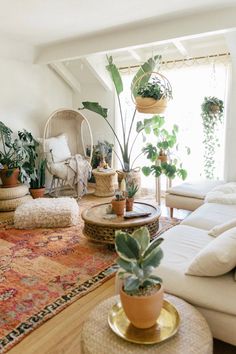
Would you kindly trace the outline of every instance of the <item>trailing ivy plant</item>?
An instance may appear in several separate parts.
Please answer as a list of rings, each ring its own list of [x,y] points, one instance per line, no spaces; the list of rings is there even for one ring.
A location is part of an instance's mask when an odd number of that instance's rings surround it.
[[[147,158],[153,164],[150,166],[143,166],[142,171],[146,177],[152,174],[156,177],[158,177],[162,174],[166,175],[168,178],[173,179],[178,176],[183,180],[185,180],[187,176],[187,171],[183,168],[182,164],[177,156],[177,152],[179,148],[177,141],[178,126],[175,124],[170,132],[163,127],[165,123],[164,117],[157,115],[149,119],[145,119],[144,122],[145,123],[139,122],[140,129],[143,125],[144,130],[147,135],[152,132],[156,137],[156,144],[147,143],[143,150],[143,151]],[[163,156],[168,157],[168,161],[163,161],[159,166],[155,162]],[[187,154],[190,154],[190,149],[185,146]]]
[[[201,114],[202,118],[204,139],[203,138],[204,150],[204,174],[207,179],[215,179],[215,168],[216,170],[215,161],[215,155],[217,147],[219,147],[219,140],[218,133],[220,126],[223,122],[223,116],[224,106],[223,101],[215,97],[205,97],[203,102],[201,106],[202,113]]]

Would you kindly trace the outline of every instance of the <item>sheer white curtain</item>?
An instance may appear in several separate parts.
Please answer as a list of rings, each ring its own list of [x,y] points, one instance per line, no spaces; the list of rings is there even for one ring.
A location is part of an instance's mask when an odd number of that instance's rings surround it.
[[[211,61],[207,60],[195,62],[177,63],[168,67],[164,64],[159,71],[168,78],[173,88],[173,100],[169,102],[168,108],[164,114],[168,126],[170,127],[174,124],[179,125],[178,144],[190,147],[191,151],[190,155],[184,154],[180,157],[183,163],[183,167],[188,171],[188,180],[195,180],[204,178],[203,167],[203,153],[204,149],[203,140],[203,130],[201,114],[201,105],[205,96],[215,96],[221,99],[225,102],[227,91],[227,75],[229,59],[224,59]],[[125,110],[126,121],[130,121],[134,109],[134,105],[131,99],[130,92],[130,84],[135,73],[134,71],[122,74],[124,85],[124,90],[122,106]],[[217,178],[223,178],[224,131],[224,126],[223,124],[219,133],[220,143],[216,155],[216,164]],[[155,185],[154,178],[142,176],[142,186],[152,189]],[[133,157],[139,154],[144,144],[140,135],[133,151]],[[148,165],[149,163],[144,156],[140,156],[133,167]],[[149,117],[147,114],[136,113],[136,121]],[[120,136],[121,129],[119,124],[116,128]],[[181,182],[177,178],[172,182],[175,184]],[[133,133],[132,139],[136,135]]]

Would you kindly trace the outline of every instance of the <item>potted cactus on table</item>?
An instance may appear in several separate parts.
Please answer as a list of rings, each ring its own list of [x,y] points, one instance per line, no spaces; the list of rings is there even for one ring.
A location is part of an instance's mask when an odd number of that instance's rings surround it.
[[[121,302],[124,310],[127,317],[134,326],[138,328],[148,328],[153,326],[160,314],[163,303],[163,287],[161,278],[153,274],[153,270],[158,267],[163,257],[163,251],[159,246],[163,240],[162,238],[158,238],[150,243],[150,235],[148,230],[146,227],[142,227],[130,234],[120,231],[116,231],[115,245],[118,256],[117,262],[121,269],[119,276],[123,281],[123,285],[120,291]]]
[[[132,211],[133,209],[134,197],[136,193],[137,193],[139,189],[138,185],[137,185],[132,181],[131,183],[127,183],[127,190],[126,207],[126,211]]]

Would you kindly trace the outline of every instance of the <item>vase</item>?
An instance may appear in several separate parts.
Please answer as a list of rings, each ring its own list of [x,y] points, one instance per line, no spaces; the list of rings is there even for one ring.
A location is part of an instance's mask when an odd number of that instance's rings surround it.
[[[167,162],[168,156],[166,155],[160,155],[158,156],[158,160],[160,160],[163,164],[163,162]]]
[[[134,199],[133,197],[131,198],[127,198],[126,201],[126,211],[133,211],[133,207]]]
[[[20,183],[19,180],[18,181],[20,171],[19,168],[11,169],[3,168],[5,169],[0,170],[0,175],[2,182],[2,187],[7,188],[11,188],[16,186]]]
[[[119,216],[123,216],[124,214],[125,205],[126,201],[125,199],[119,200],[113,199],[112,202],[112,208],[116,215]]]
[[[126,315],[129,320],[135,327],[144,329],[152,327],[156,322],[160,314],[163,304],[163,298],[164,294],[163,285],[159,283],[159,286],[153,294],[140,296],[132,295],[127,294],[122,288],[120,291],[120,297],[123,309]]]

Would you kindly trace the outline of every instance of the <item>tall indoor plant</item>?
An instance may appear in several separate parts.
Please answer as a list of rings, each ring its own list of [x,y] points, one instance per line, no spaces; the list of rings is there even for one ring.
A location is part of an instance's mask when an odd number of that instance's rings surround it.
[[[223,122],[223,116],[224,106],[223,101],[215,97],[205,97],[203,102],[201,106],[202,113],[201,114],[202,118],[204,139],[203,141],[204,147],[204,171],[206,179],[215,179],[215,155],[217,147],[219,144],[219,129]]]
[[[108,63],[106,68],[110,74],[112,80],[114,85],[118,101],[119,111],[119,117],[121,121],[122,131],[121,136],[117,133],[108,118],[108,112],[107,108],[103,108],[99,103],[95,102],[90,102],[86,101],[82,102],[83,105],[84,106],[78,109],[87,109],[96,113],[103,117],[111,130],[118,144],[119,149],[119,153],[115,151],[115,155],[116,154],[120,162],[123,172],[129,172],[133,169],[136,156],[132,161],[131,156],[137,137],[141,132],[145,128],[135,127],[136,108],[134,108],[133,115],[131,116],[127,125],[125,123],[125,117],[124,108],[121,103],[121,95],[123,91],[123,84],[121,76],[119,71],[115,64],[114,64],[112,56],[109,57],[107,57]],[[161,56],[157,55],[153,57],[148,59],[140,68],[134,77],[131,84],[131,92],[135,98],[138,93],[138,89],[147,83],[150,78],[152,73],[159,65],[161,60]],[[132,134],[131,134],[134,129],[136,129],[136,135],[132,140],[131,138]],[[136,83],[139,79],[139,85],[137,88]]]
[[[144,121],[145,123],[139,122],[140,128],[143,123],[146,134],[150,134],[152,132],[156,138],[155,144],[150,143],[146,143],[146,146],[142,149],[147,158],[152,164],[149,166],[144,166],[141,171],[147,176],[153,173],[155,177],[159,177],[162,174],[166,175],[168,178],[172,179],[178,176],[184,180],[186,179],[187,175],[187,171],[183,169],[182,164],[179,160],[177,153],[178,146],[177,141],[178,126],[174,125],[170,132],[164,127],[165,121],[164,117],[157,115],[153,117]],[[187,147],[185,147],[188,155],[190,153],[190,149]],[[158,160],[160,160],[161,164],[157,164]]]
[[[31,166],[34,162],[37,155],[36,152],[36,148],[38,145],[37,141],[33,138],[32,134],[24,129],[23,131],[19,131],[16,137],[13,136],[13,131],[2,122],[0,122],[0,135],[2,146],[0,153],[0,162],[1,166],[0,175],[4,186],[8,187],[12,187],[18,183],[18,179],[20,182],[24,182],[28,180],[30,176]]]

